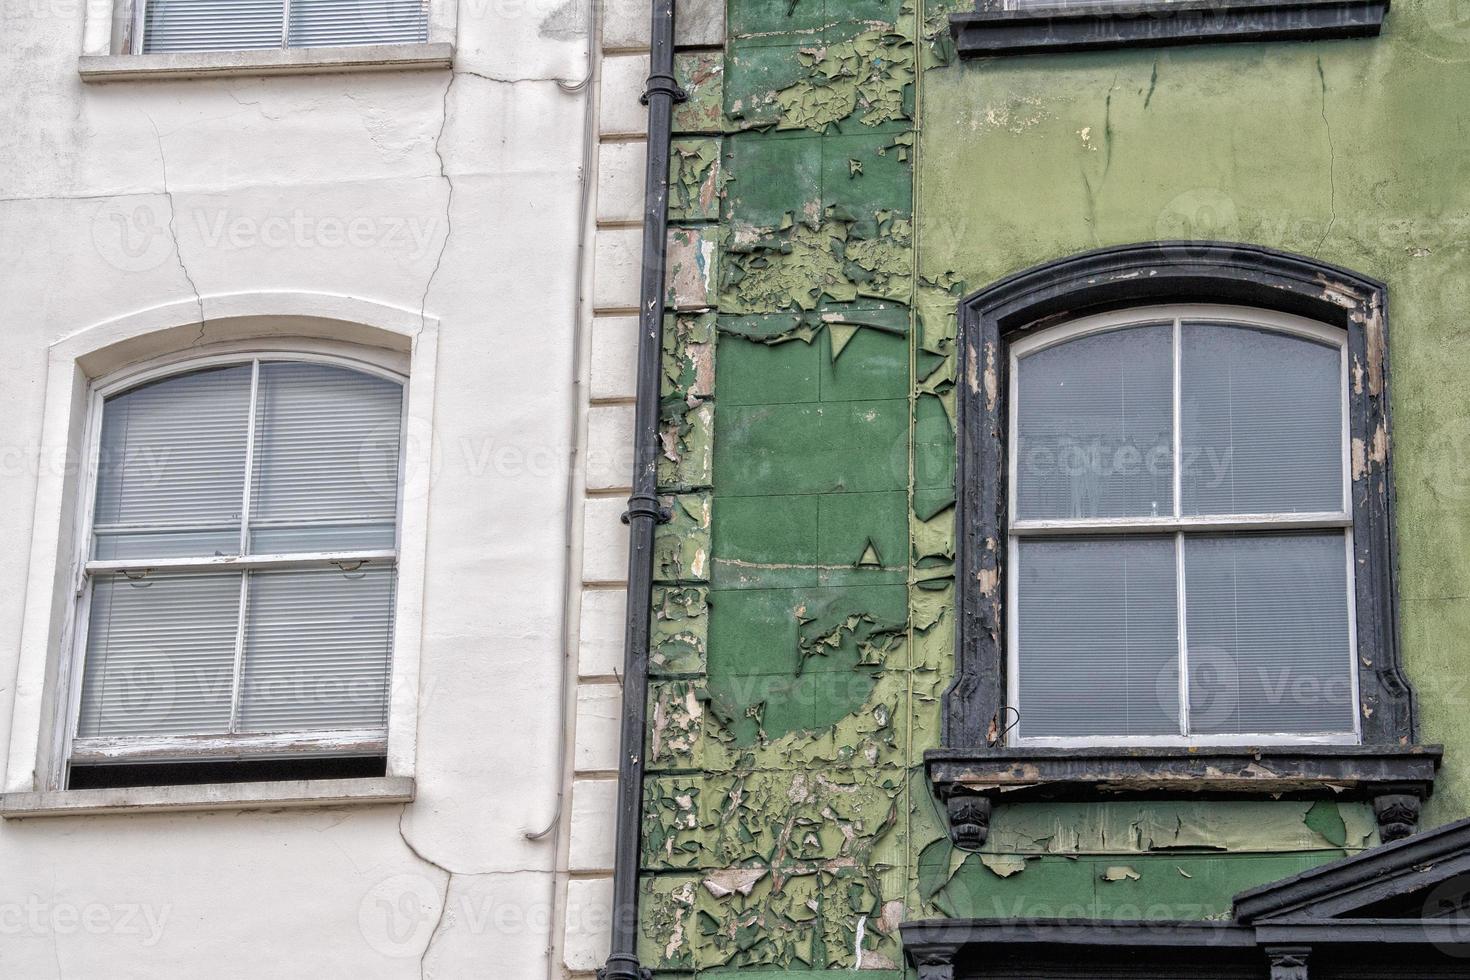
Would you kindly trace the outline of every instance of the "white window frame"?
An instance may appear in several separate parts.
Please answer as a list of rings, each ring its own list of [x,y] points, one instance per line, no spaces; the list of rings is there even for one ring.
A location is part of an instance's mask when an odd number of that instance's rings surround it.
[[[387,755],[388,726],[330,731],[185,735],[81,737],[77,734],[94,576],[115,572],[204,571],[215,569],[318,568],[361,562],[397,568],[403,516],[404,462],[410,383],[404,358],[351,351],[331,351],[321,344],[303,344],[296,347],[261,347],[201,356],[183,356],[115,373],[92,383],[83,442],[86,471],[78,499],[76,545],[72,561],[76,607],[70,648],[63,660],[60,689],[67,692],[62,754],[67,766],[131,762],[176,762],[274,758],[341,757]],[[247,433],[246,468],[240,554],[213,558],[91,559],[96,488],[100,470],[102,419],[106,400],[145,384],[206,369],[251,364],[252,418],[261,363],[315,363],[339,367],[398,383],[403,388],[393,548],[289,554],[252,554],[248,553],[250,474],[256,430],[252,423]],[[232,728],[237,710],[244,649],[243,626],[249,577],[242,575],[239,624],[235,650]]]
[[[1018,447],[1019,397],[1019,362],[1023,357],[1082,337],[1130,327],[1172,321],[1173,419],[1173,515],[1164,517],[1009,520],[1007,531],[1007,704],[1018,717],[1006,735],[1006,744],[1017,747],[1189,746],[1268,745],[1360,745],[1362,720],[1354,707],[1352,733],[1304,734],[1271,732],[1206,735],[1186,734],[1189,721],[1187,621],[1185,603],[1183,544],[1186,532],[1332,529],[1345,531],[1348,632],[1348,663],[1353,707],[1359,703],[1355,578],[1351,502],[1351,447],[1347,333],[1305,318],[1253,308],[1222,305],[1178,304],[1133,308],[1085,317],[1040,331],[1009,345],[1008,446]],[[1020,711],[1019,582],[1020,540],[1027,537],[1069,535],[1118,535],[1129,532],[1172,535],[1175,547],[1179,658],[1180,735],[1162,736],[1025,736]],[[1339,349],[1342,432],[1342,510],[1337,512],[1183,516],[1180,419],[1182,395],[1182,322],[1186,320],[1219,320],[1313,340]],[[1007,477],[1008,514],[1017,514],[1017,467],[1011,464]]]

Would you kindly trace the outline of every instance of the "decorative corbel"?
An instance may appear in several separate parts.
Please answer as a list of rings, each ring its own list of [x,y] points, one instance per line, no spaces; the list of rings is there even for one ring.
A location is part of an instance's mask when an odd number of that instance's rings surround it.
[[[1270,980],[1309,980],[1308,963],[1311,947],[1299,946],[1267,947],[1265,951],[1270,965]]]
[[[1417,796],[1406,794],[1390,794],[1375,797],[1372,804],[1374,813],[1378,823],[1382,842],[1387,843],[1411,836],[1416,831],[1422,800]]]
[[[965,850],[975,850],[982,846],[987,839],[992,812],[992,801],[987,797],[955,790],[948,798],[946,803],[951,839],[956,846]]]

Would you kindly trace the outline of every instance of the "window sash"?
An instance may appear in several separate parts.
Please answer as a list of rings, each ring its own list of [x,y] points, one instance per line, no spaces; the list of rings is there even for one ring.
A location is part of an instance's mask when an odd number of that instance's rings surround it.
[[[228,355],[185,361],[94,391],[90,425],[89,467],[80,540],[83,553],[77,567],[77,604],[67,707],[65,759],[70,763],[130,760],[182,761],[192,758],[233,759],[320,754],[378,754],[387,748],[387,726],[260,733],[240,732],[241,681],[247,642],[245,634],[252,571],[337,567],[347,573],[364,566],[391,570],[395,595],[403,500],[405,427],[407,423],[408,388],[406,379],[394,372],[341,357],[288,353]],[[94,510],[102,447],[101,421],[107,398],[150,382],[232,363],[253,366],[240,529],[241,555],[158,558],[91,559],[94,547]],[[393,515],[394,548],[247,554],[251,528],[269,527],[278,522],[251,520],[259,374],[262,363],[315,362],[389,380],[401,386],[398,467]],[[130,572],[142,577],[154,572],[186,573],[239,570],[241,575],[234,654],[230,733],[225,734],[78,736],[94,584],[101,576]],[[397,599],[389,607],[388,687],[384,696],[384,718],[393,699],[391,682]],[[188,522],[99,526],[103,532],[145,528],[193,528]],[[298,528],[304,522],[291,518],[279,522]],[[321,522],[335,526],[352,522],[333,518]],[[362,523],[381,522],[381,517],[365,517]]]
[[[1078,338],[1133,326],[1172,321],[1173,427],[1173,516],[1156,517],[1011,519],[1007,528],[1006,702],[1016,717],[1020,714],[1019,576],[1021,539],[1031,537],[1094,536],[1172,533],[1175,539],[1176,591],[1178,613],[1180,734],[1163,736],[1026,736],[1022,718],[1009,716],[1004,738],[1008,744],[1041,747],[1078,747],[1121,744],[1142,746],[1258,744],[1359,744],[1363,720],[1354,709],[1352,732],[1302,735],[1266,732],[1201,735],[1189,732],[1189,673],[1184,544],[1189,533],[1343,529],[1346,543],[1348,638],[1348,666],[1354,706],[1358,703],[1356,596],[1351,498],[1349,389],[1347,339],[1334,330],[1303,318],[1238,307],[1193,305],[1132,309],[1080,319],[1013,343],[1008,353],[1008,396],[1007,445],[1015,452],[1020,417],[1019,362],[1025,356]],[[1339,351],[1342,434],[1342,510],[1313,513],[1252,513],[1184,516],[1182,486],[1182,334],[1184,322],[1215,321],[1281,333],[1330,345]],[[1007,474],[1008,513],[1017,514],[1018,467],[1010,465]]]

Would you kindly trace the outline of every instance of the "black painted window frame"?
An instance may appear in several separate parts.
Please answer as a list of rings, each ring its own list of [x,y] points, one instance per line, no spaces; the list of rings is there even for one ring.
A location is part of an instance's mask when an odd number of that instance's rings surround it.
[[[1387,287],[1377,280],[1308,258],[1252,245],[1203,242],[1155,242],[1099,249],[1020,271],[966,298],[959,304],[959,383],[957,401],[957,650],[955,678],[944,696],[942,749],[925,754],[931,776],[944,798],[985,794],[987,803],[970,807],[963,819],[982,828],[988,821],[988,798],[1079,798],[1166,790],[1283,795],[1357,794],[1383,801],[1388,810],[1402,794],[1417,801],[1430,793],[1440,749],[1416,745],[1415,699],[1399,660],[1390,429]],[[1235,305],[1300,316],[1346,331],[1348,352],[1353,534],[1361,743],[1354,745],[1271,745],[1057,748],[1007,746],[1006,580],[1009,346],[1015,340],[1097,312],[1170,304]]]
[[[975,57],[1082,51],[1115,48],[1238,42],[1298,41],[1378,36],[1388,11],[1390,0],[1118,0],[1112,3],[1070,3],[1066,0],[1031,0],[1020,7],[1007,9],[1002,0],[976,0],[975,11],[950,15],[951,33],[960,56]]]

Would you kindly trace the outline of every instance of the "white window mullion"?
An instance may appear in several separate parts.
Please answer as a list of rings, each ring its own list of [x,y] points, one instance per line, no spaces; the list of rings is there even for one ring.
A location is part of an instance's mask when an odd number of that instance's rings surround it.
[[[1172,410],[1173,422],[1172,444],[1173,460],[1173,513],[1176,518],[1182,517],[1182,320],[1177,316],[1173,323],[1172,353],[1173,373],[1173,406]]]
[[[281,44],[282,49],[289,48],[290,44],[291,0],[283,0]]]
[[[246,570],[241,576],[239,607],[235,644],[230,706],[230,734],[238,733],[240,710],[240,697],[244,660],[245,636],[249,597],[250,572]]]
[[[1186,585],[1184,550],[1184,534],[1181,530],[1175,537],[1177,627],[1178,631],[1178,689],[1180,716],[1180,734],[1187,738],[1190,734],[1190,712]]]
[[[247,432],[240,523],[240,536],[239,555],[247,555],[250,550],[250,535],[249,518],[255,449],[257,404],[259,395],[259,381],[260,363],[258,358],[252,361],[251,389],[247,423]],[[250,573],[247,569],[241,576],[239,610],[235,641],[231,696],[230,733],[237,733],[240,713],[240,690],[243,667]]]
[[[1176,597],[1178,632],[1178,686],[1180,733],[1186,739],[1190,733],[1189,710],[1190,703],[1189,692],[1188,647],[1184,550],[1184,531],[1175,534]],[[1172,350],[1172,384],[1173,396],[1172,419],[1172,464],[1173,512],[1176,518],[1182,518],[1182,440],[1182,319],[1176,316],[1173,321]]]

